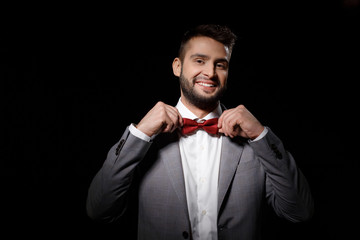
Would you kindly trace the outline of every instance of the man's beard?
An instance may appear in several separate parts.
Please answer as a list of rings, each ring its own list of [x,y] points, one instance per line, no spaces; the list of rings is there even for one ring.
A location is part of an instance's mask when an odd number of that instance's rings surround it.
[[[203,96],[197,93],[195,90],[194,85],[195,87],[196,78],[194,78],[190,81],[184,77],[182,73],[181,72],[179,79],[180,85],[182,92],[185,97],[190,103],[191,104],[203,110],[207,110],[210,111],[214,109],[217,105],[222,96],[226,90],[226,84],[223,86],[220,85],[220,83],[217,79],[213,79],[219,87],[219,90],[214,95],[210,96]]]

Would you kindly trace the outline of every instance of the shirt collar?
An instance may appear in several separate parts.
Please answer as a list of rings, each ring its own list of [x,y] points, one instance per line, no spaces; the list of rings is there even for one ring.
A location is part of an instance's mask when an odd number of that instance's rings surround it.
[[[180,98],[176,106],[176,107],[183,118],[188,118],[194,120],[199,118],[193,113],[182,103],[181,98]],[[211,112],[206,116],[202,119],[207,120],[213,118],[218,118],[221,116],[222,112],[220,102],[217,107]]]

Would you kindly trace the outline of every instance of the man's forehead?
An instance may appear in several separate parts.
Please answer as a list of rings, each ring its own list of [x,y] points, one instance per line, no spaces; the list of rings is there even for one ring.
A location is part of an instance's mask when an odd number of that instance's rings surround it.
[[[228,59],[230,57],[229,53],[229,49],[223,44],[209,37],[199,36],[201,37],[195,37],[189,40],[186,47],[185,52],[186,50],[186,55],[189,56],[196,54],[200,54],[210,56],[216,55],[217,58],[224,58]]]

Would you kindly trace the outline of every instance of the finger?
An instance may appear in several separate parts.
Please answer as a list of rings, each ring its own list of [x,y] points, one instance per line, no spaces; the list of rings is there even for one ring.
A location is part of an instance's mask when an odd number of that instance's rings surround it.
[[[176,107],[177,115],[178,113],[179,122],[181,129],[183,126],[183,119],[180,113]]]
[[[228,114],[229,110],[225,110],[221,115],[218,120],[218,128],[221,129],[222,127],[224,117]]]
[[[183,124],[182,122],[182,118],[180,114],[177,109],[171,106],[168,106],[167,111],[168,116],[173,123],[173,129],[170,130],[173,131],[177,128],[181,127]]]
[[[224,116],[222,122],[222,126],[223,132],[224,132],[226,136],[233,136],[234,119],[235,113],[236,115],[235,111],[228,111]]]
[[[180,113],[176,107],[170,106],[172,112],[176,117],[177,121],[177,125],[180,127],[184,126],[183,125],[183,119]]]
[[[226,137],[227,135],[227,133],[224,127],[224,122],[223,124],[225,116],[228,114],[228,110],[225,110],[219,118],[218,121],[218,129],[219,133],[223,133]]]
[[[237,124],[233,127],[233,134],[231,135],[236,136],[241,136],[242,132],[242,131],[241,127]]]
[[[241,126],[241,122],[242,116],[240,112],[235,109],[228,114],[225,117],[223,123],[225,127],[226,131],[229,136],[233,138],[234,137],[239,136],[242,131]]]
[[[164,103],[163,115],[163,123],[161,128],[161,132],[172,132],[172,131],[174,127],[174,123],[172,119],[171,118],[172,114],[170,109],[169,111],[169,105],[165,104]]]
[[[165,133],[168,132],[172,132],[174,127],[174,124],[172,120],[168,117],[167,116],[163,125],[163,130],[161,131]]]

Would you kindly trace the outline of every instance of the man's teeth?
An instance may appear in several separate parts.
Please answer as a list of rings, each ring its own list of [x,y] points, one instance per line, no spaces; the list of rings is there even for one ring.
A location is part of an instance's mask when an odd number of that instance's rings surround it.
[[[204,83],[201,82],[197,84],[207,87],[215,87],[215,85]]]

